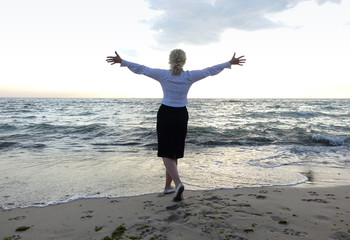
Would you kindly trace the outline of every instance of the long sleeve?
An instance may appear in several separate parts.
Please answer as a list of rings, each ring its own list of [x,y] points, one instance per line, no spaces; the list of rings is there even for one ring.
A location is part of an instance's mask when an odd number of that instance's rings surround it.
[[[219,73],[225,69],[223,68],[231,68],[231,66],[230,62],[227,62],[206,68],[202,70],[197,70],[189,71],[190,78],[192,82],[195,82],[204,78],[215,75]]]
[[[227,62],[203,69],[204,70],[184,71],[177,75],[172,74],[172,70],[156,69],[150,68],[146,66],[124,60],[122,60],[121,65],[123,67],[128,67],[133,73],[145,75],[152,78],[156,80],[161,84],[163,91],[163,96],[162,103],[168,106],[177,107],[182,107],[187,105],[187,95],[190,88],[193,83],[206,77],[215,75],[221,72],[226,68],[230,68],[231,66],[230,62]]]
[[[145,75],[158,81],[161,81],[162,77],[163,78],[167,71],[166,70],[150,68],[146,66],[131,62],[127,61],[123,59],[121,63],[121,67],[122,67],[126,66],[127,67],[133,72],[137,74],[140,74]]]

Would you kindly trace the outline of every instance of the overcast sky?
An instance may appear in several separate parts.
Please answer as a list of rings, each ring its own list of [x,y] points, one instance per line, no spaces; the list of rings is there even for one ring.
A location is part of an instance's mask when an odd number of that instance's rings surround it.
[[[133,74],[128,69],[106,63],[105,59],[117,50],[123,59],[158,68],[168,68],[168,55],[173,48],[182,48],[187,54],[186,70],[203,68],[230,60],[235,51],[238,55],[245,55],[247,61],[244,67],[236,66],[225,70],[219,75],[205,79],[193,85],[188,97],[271,98],[350,98],[350,88],[349,59],[350,53],[350,0],[164,0],[11,0],[0,0],[0,97],[163,97],[159,83],[146,77]]]

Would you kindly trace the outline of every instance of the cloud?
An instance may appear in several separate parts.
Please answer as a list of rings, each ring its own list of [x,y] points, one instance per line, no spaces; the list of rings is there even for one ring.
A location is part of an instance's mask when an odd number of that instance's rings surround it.
[[[316,2],[320,5],[321,5],[327,2],[338,3],[338,4],[341,3],[341,0],[316,0]]]
[[[305,0],[216,0],[178,0],[174,1],[164,0],[146,0],[150,9],[160,11],[163,13],[148,21],[152,30],[156,31],[155,37],[158,43],[165,46],[173,46],[182,43],[198,44],[202,45],[218,41],[222,32],[231,28],[245,30],[249,31],[272,28],[285,27],[283,23],[271,21],[267,16],[271,14],[277,13],[294,7]],[[340,3],[341,0],[314,0],[320,5],[326,2]]]

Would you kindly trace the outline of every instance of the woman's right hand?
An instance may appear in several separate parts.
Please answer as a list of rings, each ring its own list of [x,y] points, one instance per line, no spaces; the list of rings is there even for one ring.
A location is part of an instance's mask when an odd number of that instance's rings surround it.
[[[112,65],[116,63],[121,63],[122,59],[121,58],[117,52],[116,50],[115,52],[116,56],[108,56],[106,60],[108,63],[112,63],[110,64]]]

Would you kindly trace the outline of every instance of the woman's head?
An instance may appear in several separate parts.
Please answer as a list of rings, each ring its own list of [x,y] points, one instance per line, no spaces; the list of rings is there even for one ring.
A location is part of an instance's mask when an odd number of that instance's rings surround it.
[[[186,54],[183,50],[179,49],[175,49],[173,50],[172,50],[169,56],[169,60],[170,68],[172,71],[174,75],[178,75],[183,69],[184,64],[185,66],[186,60]]]

